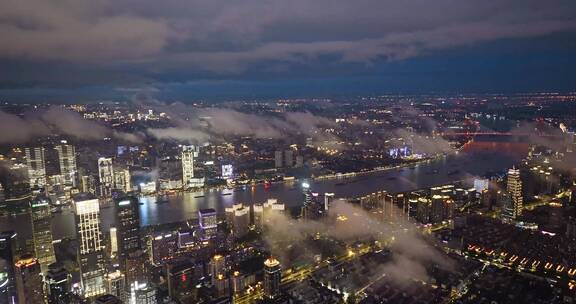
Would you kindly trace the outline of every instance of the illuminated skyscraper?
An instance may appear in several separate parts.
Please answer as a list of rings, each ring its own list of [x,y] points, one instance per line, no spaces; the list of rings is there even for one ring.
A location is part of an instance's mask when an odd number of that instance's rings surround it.
[[[142,253],[142,244],[140,236],[140,228],[139,205],[137,197],[131,196],[115,200],[116,210],[116,224],[118,251],[118,258],[122,270],[126,275],[128,285],[132,284],[138,281],[142,284],[142,275],[145,259]]]
[[[104,247],[102,243],[102,238],[100,226],[100,217],[99,201],[88,194],[83,193],[74,197],[74,204],[76,217],[77,233],[77,239],[79,244],[78,261],[81,277],[81,281],[84,297],[91,297],[103,294],[105,293],[104,284]]]
[[[16,233],[12,231],[8,231],[0,233],[0,303],[4,304],[7,303],[15,303],[16,295],[16,287],[14,267],[14,257],[17,244],[16,241]]]
[[[260,204],[257,204],[252,206],[253,210],[253,220],[254,228],[258,231],[262,231],[264,224],[264,206]]]
[[[110,245],[109,252],[112,257],[117,257],[118,253],[118,237],[117,228],[115,227],[110,227],[109,231]]]
[[[78,176],[75,149],[73,145],[69,145],[64,141],[59,145],[54,148],[58,151],[58,156],[60,169],[60,173],[63,179],[65,185],[71,187],[77,187],[78,181]]]
[[[186,188],[198,187],[203,186],[204,180],[203,178],[198,178],[194,176],[195,158],[197,158],[199,154],[199,148],[192,145],[187,146],[182,146],[181,163],[182,161],[182,179],[183,187]]]
[[[125,302],[127,298],[127,292],[125,276],[120,270],[116,270],[106,274],[104,280],[105,289],[107,294],[112,295]]]
[[[33,148],[25,148],[26,163],[28,171],[28,175],[30,187],[35,188],[43,188],[46,184],[46,179],[45,156],[45,152],[43,147],[35,147]]]
[[[58,263],[55,263],[50,265],[45,279],[46,289],[49,304],[55,304],[62,303],[65,296],[71,289],[71,276],[62,265]]]
[[[202,209],[198,211],[199,217],[199,224],[202,231],[201,239],[205,240],[210,239],[216,236],[218,223],[217,220],[217,215],[215,210],[210,208],[211,209]]]
[[[142,246],[140,236],[140,226],[139,205],[137,197],[130,196],[116,200],[116,224],[118,248],[119,254],[121,257],[138,250],[142,249]]]
[[[131,191],[132,190],[131,179],[130,170],[127,168],[121,168],[115,167],[114,170],[114,188],[117,190],[127,193]]]
[[[194,293],[195,289],[196,281],[194,278],[194,265],[189,261],[182,260],[176,263],[167,263],[166,266],[167,284],[169,297],[181,303],[195,303],[196,294]]]
[[[233,232],[235,237],[241,237],[247,234],[249,230],[250,219],[249,208],[245,207],[242,207],[234,211],[233,228]]]
[[[99,183],[100,187],[100,195],[105,196],[110,196],[111,192],[114,187],[114,177],[113,162],[111,158],[99,158],[98,161]]]
[[[15,264],[15,273],[18,299],[17,303],[26,304],[33,304],[44,303],[43,283],[39,261],[31,255],[23,255]]]
[[[52,245],[53,239],[51,228],[51,213],[48,198],[44,197],[36,197],[31,204],[31,215],[34,249],[34,254],[40,264],[42,273],[46,274],[48,270],[48,266],[56,261],[53,244]]]
[[[281,266],[278,260],[271,257],[264,262],[264,296],[269,299],[277,298],[280,294],[281,272]]]
[[[335,194],[333,193],[325,193],[324,196],[324,210],[327,212],[329,209],[330,204],[331,204],[334,199]]]
[[[147,285],[136,290],[135,293],[135,303],[140,304],[155,304],[159,303],[157,301],[156,290],[154,287]]]
[[[523,204],[522,183],[520,177],[520,170],[513,168],[508,171],[507,186],[507,190],[511,197],[513,208],[514,213],[512,214],[514,219],[522,215],[523,208]]]

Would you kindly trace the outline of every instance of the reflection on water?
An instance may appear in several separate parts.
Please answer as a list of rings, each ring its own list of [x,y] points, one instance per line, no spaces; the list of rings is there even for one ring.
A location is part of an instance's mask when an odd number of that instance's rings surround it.
[[[492,154],[463,154],[450,156],[411,167],[390,170],[342,180],[336,179],[317,181],[311,181],[311,189],[316,192],[334,192],[336,196],[345,198],[356,197],[381,190],[392,192],[403,192],[468,179],[489,173],[502,172],[517,162],[519,158]],[[214,208],[220,213],[224,212],[225,207],[229,206],[236,202],[247,204],[264,201],[269,198],[276,198],[283,202],[289,207],[298,206],[303,202],[303,195],[299,188],[299,184],[289,183],[276,183],[267,188],[261,185],[232,190],[212,190],[175,194],[158,201],[155,197],[140,197],[140,205],[141,221],[143,226],[183,221],[197,217],[197,210],[205,208]],[[64,212],[59,214],[55,214],[53,220],[53,230],[55,239],[74,236],[74,220],[72,212]],[[0,219],[0,229],[8,229],[17,225],[24,235],[29,235],[25,228],[21,228],[21,223],[30,223],[23,216]],[[113,224],[115,212],[114,207],[101,209],[102,226],[106,231]]]

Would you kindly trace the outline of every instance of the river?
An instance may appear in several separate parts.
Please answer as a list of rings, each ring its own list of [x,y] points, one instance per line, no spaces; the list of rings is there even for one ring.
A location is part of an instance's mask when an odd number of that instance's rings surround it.
[[[344,179],[333,179],[310,181],[312,191],[321,193],[328,192],[333,192],[337,198],[345,198],[356,197],[381,190],[385,190],[393,193],[415,190],[458,181],[467,180],[490,173],[502,172],[518,162],[520,157],[505,156],[499,153],[487,153],[462,153],[421,163],[413,167],[396,168]],[[248,186],[245,190],[218,190],[183,193],[169,197],[165,203],[156,203],[156,197],[140,197],[140,205],[141,225],[144,226],[183,221],[197,217],[197,210],[205,208],[214,208],[220,213],[224,213],[224,208],[238,202],[249,204],[263,202],[269,198],[275,198],[284,203],[289,207],[299,206],[303,201],[303,195],[299,183],[277,183],[269,186],[259,185],[252,187]],[[53,216],[53,233],[55,239],[74,237],[74,217],[71,211],[67,210]],[[21,225],[30,221],[27,215],[13,217],[0,218],[0,229],[5,230],[15,226],[19,234],[25,238],[31,235],[29,225]],[[107,231],[114,221],[114,206],[101,209],[102,228]]]

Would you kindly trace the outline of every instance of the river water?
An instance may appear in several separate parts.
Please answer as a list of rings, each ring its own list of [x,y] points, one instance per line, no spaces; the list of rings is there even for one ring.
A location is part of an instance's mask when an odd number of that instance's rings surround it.
[[[382,190],[394,193],[415,190],[458,181],[467,180],[490,173],[503,172],[519,161],[520,157],[505,156],[499,153],[461,153],[419,164],[413,167],[397,168],[344,179],[331,179],[315,181],[309,181],[312,191],[321,193],[328,192],[333,192],[337,198],[345,198],[356,197]],[[214,208],[220,213],[224,213],[224,208],[238,202],[249,204],[263,202],[269,198],[275,198],[284,203],[289,207],[293,207],[301,205],[303,201],[303,196],[300,183],[281,183],[273,184],[268,187],[261,185],[233,190],[218,190],[184,193],[168,197],[165,203],[157,203],[155,197],[140,197],[140,213],[142,226],[178,222],[197,217],[197,210],[205,208]],[[55,239],[75,236],[74,217],[71,211],[64,211],[53,216],[53,233]],[[0,230],[15,229],[25,238],[30,237],[29,218],[25,215],[14,217],[0,218]],[[115,211],[113,206],[101,209],[102,228],[106,231],[113,224]]]

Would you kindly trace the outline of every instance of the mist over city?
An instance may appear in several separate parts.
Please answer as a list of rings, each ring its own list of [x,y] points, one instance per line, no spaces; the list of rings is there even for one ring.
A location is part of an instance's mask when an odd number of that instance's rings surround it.
[[[576,4],[571,1],[372,1],[246,1],[2,0],[0,8],[0,304],[125,304],[396,303],[411,304],[576,303]]]

